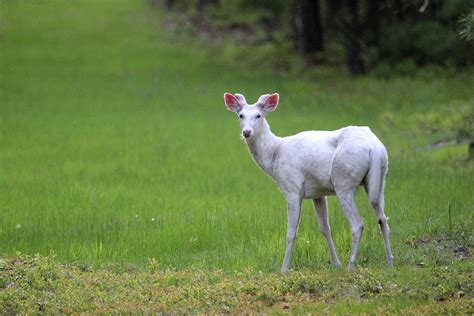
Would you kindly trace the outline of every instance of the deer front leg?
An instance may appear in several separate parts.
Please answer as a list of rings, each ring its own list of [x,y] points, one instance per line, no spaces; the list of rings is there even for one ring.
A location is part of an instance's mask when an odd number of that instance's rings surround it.
[[[298,195],[287,196],[288,206],[288,219],[287,228],[286,247],[285,254],[281,270],[281,273],[285,273],[288,271],[290,264],[294,240],[295,240],[301,211],[301,197]]]

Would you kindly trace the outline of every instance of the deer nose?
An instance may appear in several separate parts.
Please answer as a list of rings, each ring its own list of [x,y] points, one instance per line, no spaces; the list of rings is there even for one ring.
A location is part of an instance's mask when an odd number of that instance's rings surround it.
[[[247,138],[251,135],[251,131],[249,130],[245,130],[243,131],[243,135],[246,139]]]

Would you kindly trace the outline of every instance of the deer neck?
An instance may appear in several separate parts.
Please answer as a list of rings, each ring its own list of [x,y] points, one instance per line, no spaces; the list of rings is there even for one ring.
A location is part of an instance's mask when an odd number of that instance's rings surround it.
[[[282,142],[282,138],[276,136],[272,133],[268,124],[266,120],[264,120],[262,129],[260,133],[253,138],[248,140],[245,140],[248,146],[250,152],[254,160],[260,168],[271,175],[273,170],[273,165],[277,156],[278,149]]]

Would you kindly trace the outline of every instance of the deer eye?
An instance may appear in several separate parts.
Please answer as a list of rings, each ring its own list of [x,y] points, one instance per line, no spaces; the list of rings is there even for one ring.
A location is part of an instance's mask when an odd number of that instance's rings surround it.
[[[242,113],[241,115],[240,113],[239,118],[243,119],[243,117],[244,117]]]
[[[261,118],[261,115],[259,114],[257,115],[256,116],[257,119]]]

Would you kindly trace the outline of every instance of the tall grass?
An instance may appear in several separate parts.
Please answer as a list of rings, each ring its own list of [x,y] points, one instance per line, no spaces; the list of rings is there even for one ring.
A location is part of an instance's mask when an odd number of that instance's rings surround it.
[[[179,267],[211,267],[231,270],[249,267],[265,270],[278,270],[283,255],[286,224],[285,202],[274,183],[255,166],[238,135],[238,122],[224,108],[222,96],[224,91],[244,93],[249,101],[256,99],[260,94],[277,91],[281,93],[281,105],[268,119],[275,133],[285,135],[308,129],[335,129],[347,125],[370,125],[389,148],[390,168],[386,191],[386,212],[390,219],[396,265],[407,265],[416,262],[418,254],[407,246],[406,240],[449,230],[472,233],[474,200],[473,193],[473,167],[462,160],[463,148],[457,147],[434,154],[413,150],[427,138],[413,136],[411,114],[456,100],[470,102],[474,100],[472,75],[429,78],[398,78],[382,81],[372,77],[354,79],[334,72],[310,79],[295,75],[276,75],[264,70],[244,71],[172,37],[163,30],[160,13],[151,11],[144,2],[124,1],[80,1],[72,3],[55,0],[37,2],[2,1],[0,8],[0,255],[8,255],[18,250],[27,253],[46,253],[53,251],[62,259],[100,264],[113,263],[142,264],[155,257],[161,264]],[[309,202],[305,202],[292,266],[318,269],[329,266],[329,255]],[[359,263],[370,266],[385,265],[383,245],[376,220],[363,194],[358,194],[359,207],[366,226],[362,242]],[[331,197],[329,205],[332,233],[340,258],[347,262],[350,248],[350,231],[336,199]]]

